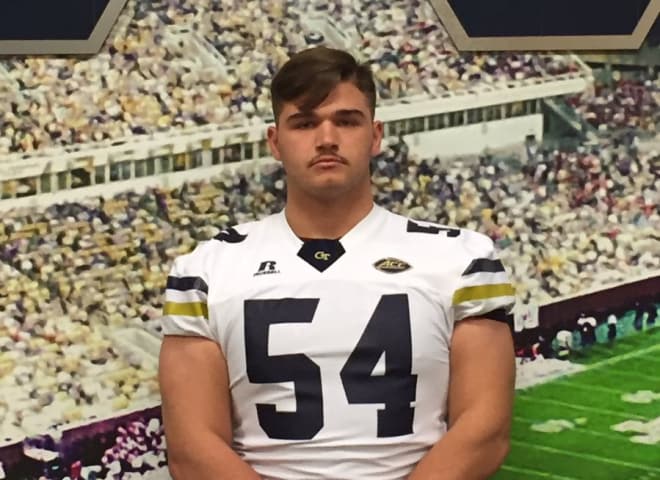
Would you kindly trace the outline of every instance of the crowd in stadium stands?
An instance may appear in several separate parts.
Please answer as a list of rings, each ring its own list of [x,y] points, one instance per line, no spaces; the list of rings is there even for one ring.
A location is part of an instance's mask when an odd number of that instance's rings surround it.
[[[152,418],[148,422],[140,421],[133,421],[126,425],[118,427],[116,433],[113,445],[105,451],[101,459],[101,471],[107,471],[106,478],[134,479],[151,477],[145,473],[165,468],[167,463],[165,440],[162,424],[158,418]],[[87,447],[82,446],[82,451]]]
[[[349,36],[357,54],[373,66],[381,101],[484,87],[497,87],[511,81],[558,75],[581,69],[569,55],[456,52],[443,29],[418,0],[347,2],[314,0],[261,4],[251,1],[134,0],[126,29],[108,39],[101,54],[88,59],[45,58],[10,59],[0,62],[0,155],[153,133],[208,124],[227,126],[262,122],[270,113],[269,78],[292,52],[316,43],[330,44],[315,26],[319,18],[331,18],[339,33]],[[258,182],[252,171],[222,172],[210,180],[78,202],[55,204],[45,209],[21,208],[2,214],[0,228],[0,442],[39,434],[51,428],[95,418],[104,418],[159,401],[154,358],[118,350],[111,332],[134,326],[158,334],[163,288],[173,259],[229,226],[265,216],[284,207],[285,179],[279,165],[262,164]],[[445,162],[437,158],[418,158],[401,140],[391,143],[372,163],[377,203],[411,217],[479,230],[494,239],[522,302],[540,302],[621,281],[660,269],[660,154],[640,152],[629,141],[604,146],[584,145],[576,151],[531,150],[527,163],[484,155]],[[95,460],[84,460],[73,448],[66,456],[74,459],[64,472],[41,475],[43,479],[155,478],[164,467],[163,427],[152,419],[121,426]],[[655,133],[658,117],[658,79],[639,82],[616,79],[614,85],[571,99],[571,106],[600,131],[614,131],[626,126]],[[179,29],[188,24],[192,33]]]
[[[606,81],[596,82],[593,88],[580,95],[568,99],[568,102],[582,118],[602,134],[610,134],[625,129],[635,130],[643,134],[655,135],[657,131],[657,126],[660,121],[660,76],[653,77],[648,74],[639,79],[621,78],[620,72],[616,72]]]
[[[30,152],[53,145],[63,146],[94,141],[110,141],[135,135],[161,132],[209,124],[231,126],[259,123],[270,114],[269,78],[293,52],[314,44],[334,45],[332,40],[323,38],[314,25],[317,17],[333,19],[338,35],[348,35],[348,43],[356,46],[355,52],[372,65],[382,101],[423,94],[438,95],[448,91],[503,85],[508,81],[551,76],[581,70],[571,56],[546,54],[478,53],[458,54],[425,1],[318,2],[310,1],[262,4],[251,1],[136,0],[130,3],[133,13],[125,28],[108,38],[100,54],[87,59],[38,57],[8,59],[0,63],[0,154],[11,152]],[[189,32],[180,32],[187,24]]]
[[[125,408],[153,402],[158,390],[155,374],[155,361],[144,356],[117,352],[105,330],[128,325],[127,319],[139,320],[153,318],[158,314],[155,306],[149,307],[149,300],[158,296],[157,287],[149,283],[155,273],[143,272],[138,283],[135,279],[134,264],[126,260],[131,248],[119,240],[127,231],[121,229],[122,215],[115,217],[106,226],[112,233],[99,230],[92,236],[92,229],[98,222],[68,222],[75,217],[63,216],[55,221],[50,210],[42,214],[41,220],[48,222],[42,235],[21,238],[21,223],[6,223],[5,238],[15,240],[3,241],[2,260],[11,267],[3,272],[0,300],[0,370],[3,374],[0,383],[3,394],[0,404],[5,414],[0,418],[0,429],[4,436],[13,437],[24,432],[36,433],[54,424],[63,424],[95,417],[105,417]],[[139,219],[129,231],[135,236],[140,234]],[[111,241],[114,248],[103,248]],[[80,216],[84,214],[84,208],[78,208]],[[162,284],[163,274],[159,278],[158,285]]]
[[[657,155],[640,154],[623,146],[614,150],[582,149],[577,152],[537,152],[534,161],[522,169],[506,169],[503,163],[482,158],[471,166],[455,163],[438,172],[438,161],[420,160],[408,155],[389,151],[392,161],[381,159],[375,181],[381,185],[380,203],[419,218],[431,218],[441,222],[480,230],[494,239],[502,251],[502,259],[509,267],[521,301],[539,303],[595,286],[619,282],[658,268],[660,264],[658,234],[660,225],[658,189],[660,185],[660,171],[651,169],[660,159]]]
[[[6,477],[0,473],[0,478],[20,478],[24,480],[132,480],[163,479],[168,478],[165,439],[162,423],[159,417],[152,414],[143,413],[117,421],[111,420],[111,425],[107,426],[102,422],[90,428],[86,434],[79,434],[69,439],[56,438],[48,434],[33,437],[22,441],[23,459],[4,467]]]
[[[0,226],[1,245],[0,261],[6,265],[0,295],[2,392],[6,391],[2,432],[37,431],[51,425],[104,415],[157,398],[154,364],[146,357],[127,358],[117,352],[103,330],[142,325],[157,333],[163,286],[173,258],[192,249],[196,242],[215,236],[222,228],[268,214],[283,207],[285,187],[282,170],[275,163],[263,166],[258,183],[252,173],[221,173],[210,181],[186,184],[174,189],[153,188],[142,194],[128,192],[109,199],[97,198],[78,203],[55,204],[43,211],[21,209],[3,217]],[[523,167],[485,156],[444,163],[436,158],[422,159],[409,152],[406,144],[398,140],[372,161],[377,203],[412,217],[480,230],[494,239],[511,274],[521,301],[538,303],[585,289],[619,282],[660,268],[658,195],[660,178],[658,154],[643,154],[624,144],[609,148],[583,147],[575,152],[535,151]]]

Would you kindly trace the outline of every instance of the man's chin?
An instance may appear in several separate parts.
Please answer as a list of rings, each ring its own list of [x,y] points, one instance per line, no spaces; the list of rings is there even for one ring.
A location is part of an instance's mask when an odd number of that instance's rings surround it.
[[[344,179],[336,178],[326,178],[322,179],[318,179],[310,186],[311,188],[307,191],[315,196],[326,197],[334,197],[345,194],[351,187]]]

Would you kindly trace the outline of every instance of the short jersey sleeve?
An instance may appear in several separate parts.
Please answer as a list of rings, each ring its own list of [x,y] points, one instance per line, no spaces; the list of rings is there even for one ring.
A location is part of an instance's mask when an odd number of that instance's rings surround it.
[[[490,238],[480,233],[467,231],[465,249],[466,254],[452,298],[452,305],[454,312],[454,320],[458,321],[470,317],[481,317],[504,321],[511,312],[515,303],[515,292],[508,275],[496,252],[494,244]]]
[[[168,275],[164,298],[162,322],[163,334],[168,335],[199,336],[214,339],[209,320],[207,301],[208,291],[208,279],[205,273],[205,257],[202,243],[190,253],[176,257]]]

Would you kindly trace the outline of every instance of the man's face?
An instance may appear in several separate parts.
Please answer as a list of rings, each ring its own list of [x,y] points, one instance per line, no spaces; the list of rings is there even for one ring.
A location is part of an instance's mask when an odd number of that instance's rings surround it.
[[[312,111],[301,111],[292,101],[284,104],[279,117],[277,126],[268,128],[269,144],[274,157],[282,162],[287,175],[288,190],[295,189],[314,197],[334,197],[357,189],[370,188],[369,164],[371,157],[379,153],[382,136],[382,123],[373,121],[367,98],[356,86],[349,82],[341,82],[328,96],[325,100]]]

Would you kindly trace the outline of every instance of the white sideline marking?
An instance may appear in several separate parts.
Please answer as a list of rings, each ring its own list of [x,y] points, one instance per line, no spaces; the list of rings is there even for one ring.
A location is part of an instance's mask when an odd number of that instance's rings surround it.
[[[584,389],[591,391],[603,391],[601,392],[616,394],[618,397],[628,392],[625,390],[620,390],[587,383],[581,383],[570,378],[562,378],[557,380],[557,384],[573,388]]]
[[[500,469],[501,470],[509,471],[522,474],[531,475],[552,480],[581,480],[575,477],[569,477],[546,472],[537,471],[537,470],[514,466],[507,465],[503,465]]]
[[[531,388],[541,385],[548,384],[560,379],[567,379],[572,377],[577,374],[597,369],[622,362],[626,360],[642,356],[660,349],[660,343],[643,348],[635,350],[612,357],[590,364],[584,364],[568,361],[565,361],[572,366],[579,367],[550,376],[547,378],[538,379],[538,381],[529,381],[523,384],[516,384],[516,392],[523,392]],[[613,371],[613,373],[621,373],[618,371]],[[520,380],[517,377],[517,382]]]
[[[630,378],[637,378],[645,380],[645,381],[658,382],[658,377],[634,371],[625,371],[610,368],[607,370],[608,374],[612,374],[629,377]]]
[[[560,406],[591,412],[601,413],[628,419],[626,420],[635,419],[649,421],[651,420],[649,418],[639,415],[617,411],[579,405],[552,399],[537,398],[533,396],[518,394],[515,399],[525,400],[533,402],[541,403]]]
[[[635,350],[630,352],[606,359],[600,361],[589,365],[585,365],[585,370],[590,370],[598,368],[609,365],[615,364],[628,359],[638,357],[657,350],[660,350],[660,343],[641,349]]]
[[[598,462],[630,468],[638,469],[647,472],[660,472],[660,468],[649,465],[643,465],[631,462],[602,457],[586,453],[578,452],[574,452],[557,449],[550,447],[520,441],[511,439],[511,443],[521,447],[525,447],[547,452],[568,456],[576,458],[592,460]]]

